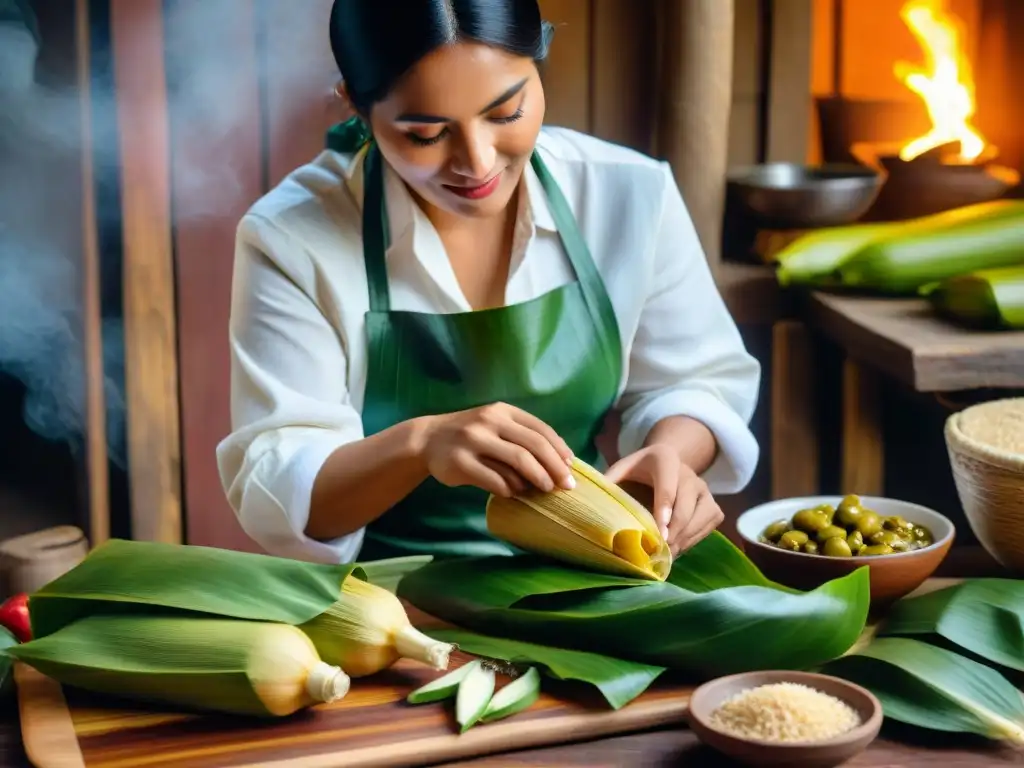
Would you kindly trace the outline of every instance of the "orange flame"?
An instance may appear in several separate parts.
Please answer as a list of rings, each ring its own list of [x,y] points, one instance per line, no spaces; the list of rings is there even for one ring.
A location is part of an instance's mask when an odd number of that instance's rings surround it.
[[[978,158],[986,147],[986,140],[969,124],[976,108],[973,79],[970,64],[963,50],[963,26],[957,18],[946,12],[944,0],[908,0],[900,11],[901,18],[914,35],[925,54],[926,62],[923,68],[904,62],[895,64],[895,75],[924,101],[932,124],[931,130],[906,144],[901,150],[900,159],[908,161],[938,146],[958,141],[960,145],[960,161],[969,162]]]

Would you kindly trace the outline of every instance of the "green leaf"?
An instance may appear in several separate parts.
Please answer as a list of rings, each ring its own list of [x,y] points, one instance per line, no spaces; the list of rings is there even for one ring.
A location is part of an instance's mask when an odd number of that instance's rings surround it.
[[[111,540],[93,550],[80,564],[32,594],[28,606],[35,638],[41,638],[82,617],[98,613],[129,613],[153,609],[254,620],[273,621],[298,625],[315,618],[339,599],[342,581],[351,573],[364,576],[359,566],[315,564],[284,558],[190,545],[174,545],[155,542]]]
[[[359,567],[365,575],[366,580],[391,592],[396,592],[398,584],[404,576],[433,561],[433,555],[413,555],[358,563]]]
[[[1024,582],[1011,579],[976,579],[917,597],[906,598],[893,605],[877,636],[908,636],[926,640],[936,636],[980,659],[1024,673]]]
[[[851,647],[865,627],[870,597],[868,572],[865,567],[807,593],[772,586],[737,548],[715,534],[676,561],[668,582],[640,581],[557,566],[534,556],[499,556],[434,562],[404,577],[397,594],[428,614],[466,629],[490,635],[591,652],[683,671],[702,677],[769,668],[810,668],[836,657]]]
[[[865,648],[824,665],[823,671],[862,685],[874,693],[881,702],[886,717],[920,727],[946,732],[965,732],[1024,745],[1024,697],[997,671],[952,652],[914,639],[889,637],[876,640]]]
[[[0,627],[0,702],[14,693],[13,669],[13,658],[3,652],[7,649],[16,646],[20,643],[15,636],[4,627]]]
[[[428,629],[427,634],[438,640],[457,644],[462,651],[479,657],[515,664],[532,664],[542,668],[550,676],[561,680],[581,682],[595,686],[613,709],[619,709],[645,691],[657,677],[665,671],[663,667],[653,666],[595,654],[540,645],[501,638],[489,637],[454,628]]]

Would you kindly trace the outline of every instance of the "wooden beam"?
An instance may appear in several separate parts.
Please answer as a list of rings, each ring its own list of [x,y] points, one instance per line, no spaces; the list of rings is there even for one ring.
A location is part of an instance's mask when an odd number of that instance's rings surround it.
[[[809,135],[811,122],[812,0],[770,0],[770,47],[769,70],[767,74],[767,114],[763,117],[766,131],[766,161],[806,163],[809,152]]]
[[[182,529],[177,360],[174,277],[171,236],[168,100],[164,60],[163,0],[110,0],[112,49],[120,142],[124,272],[125,367],[132,532],[133,539],[181,542]]]
[[[780,321],[773,326],[771,381],[771,494],[773,499],[820,494],[820,439],[816,414],[815,371],[812,339],[804,323],[796,321]]]
[[[843,364],[842,389],[842,429],[841,492],[845,494],[870,495],[882,495],[884,491],[884,444],[881,405],[881,390],[878,375],[875,371],[847,357]]]
[[[91,47],[88,0],[75,0],[75,39],[77,62],[77,80],[80,105],[82,224],[82,243],[83,339],[84,349],[86,413],[86,464],[88,511],[88,535],[91,546],[98,546],[109,538],[110,524],[108,449],[106,430],[105,381],[102,335],[100,263],[93,158],[91,94]]]

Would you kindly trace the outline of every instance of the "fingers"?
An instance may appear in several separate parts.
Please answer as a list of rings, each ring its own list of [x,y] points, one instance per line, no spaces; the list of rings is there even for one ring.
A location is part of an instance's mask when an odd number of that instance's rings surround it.
[[[556,484],[549,473],[531,451],[519,444],[507,441],[489,429],[482,429],[472,432],[469,438],[469,447],[481,456],[503,464],[515,472],[524,480],[541,490],[549,492],[555,490]],[[559,477],[559,482],[564,478]]]
[[[510,491],[509,496],[524,493],[528,488],[528,484],[517,472],[507,465],[495,460],[490,459],[484,456],[478,456],[477,459],[483,466],[499,475],[504,481]]]
[[[696,491],[694,504],[690,509],[689,519],[673,534],[670,546],[674,555],[689,549],[708,535],[720,525],[724,519],[724,514],[712,496],[703,482],[699,480],[692,485]]]
[[[668,455],[655,455],[649,481],[653,488],[653,501],[652,510],[656,522],[664,538],[669,539],[672,534],[672,527],[675,522],[675,510],[679,508],[680,474],[681,464],[675,457]],[[638,480],[641,478],[630,478]]]
[[[511,412],[512,420],[544,437],[565,464],[570,466],[573,458],[573,452],[557,432],[542,420],[525,411],[514,407]]]
[[[510,421],[499,427],[498,436],[509,442],[523,447],[537,460],[553,483],[567,490],[575,488],[575,482],[568,464],[559,453],[557,448],[542,434],[515,421]]]
[[[607,469],[604,473],[606,480],[614,484],[618,484],[629,477],[638,463],[642,458],[639,454],[634,453],[622,458]]]
[[[458,485],[466,484],[476,486],[487,492],[503,498],[508,498],[515,494],[514,489],[523,483],[521,478],[511,482],[499,468],[477,456],[473,451],[463,449],[453,452],[451,459],[452,465],[456,468],[459,478]]]

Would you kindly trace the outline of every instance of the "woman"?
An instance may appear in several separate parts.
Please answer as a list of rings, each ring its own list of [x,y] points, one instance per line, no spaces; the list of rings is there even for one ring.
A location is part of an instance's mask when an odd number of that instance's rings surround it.
[[[541,127],[546,105],[539,69],[551,37],[534,0],[336,0],[329,23],[332,47],[343,80],[339,90],[360,117],[329,132],[327,149],[256,203],[239,226],[231,323],[233,432],[217,451],[222,481],[243,528],[270,553],[334,563],[424,553],[441,557],[511,552],[487,532],[484,515],[487,494],[509,495],[527,488],[571,488],[570,457],[599,462],[595,440],[609,411],[620,411],[619,459],[606,473],[615,482],[640,482],[652,487],[655,516],[676,555],[713,531],[723,518],[710,490],[735,493],[751,479],[759,449],[748,428],[758,390],[760,367],[747,352],[718,293],[671,171],[664,163],[569,130]]]

